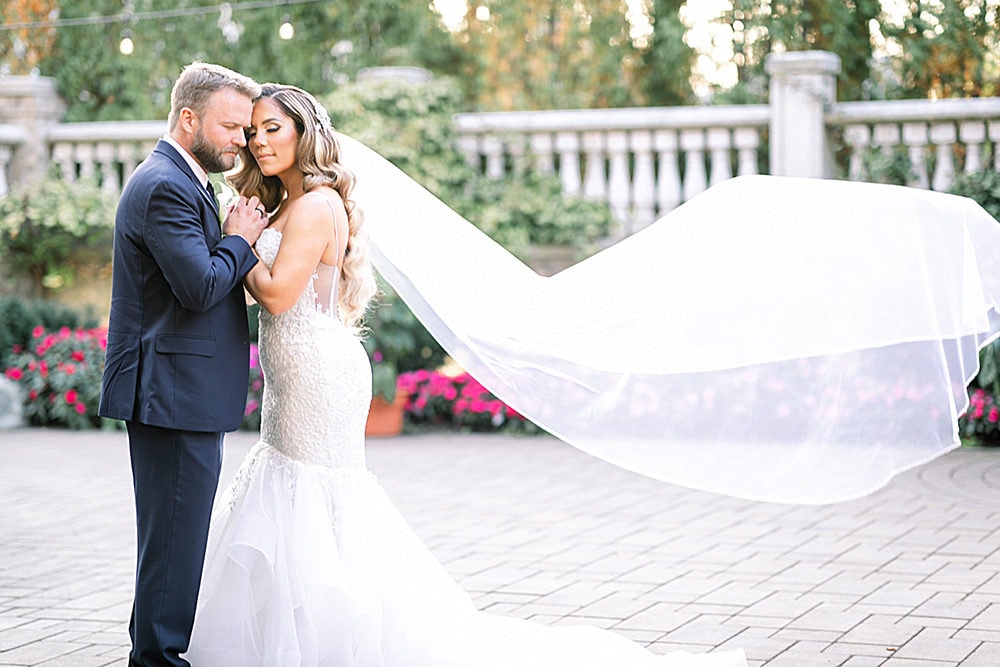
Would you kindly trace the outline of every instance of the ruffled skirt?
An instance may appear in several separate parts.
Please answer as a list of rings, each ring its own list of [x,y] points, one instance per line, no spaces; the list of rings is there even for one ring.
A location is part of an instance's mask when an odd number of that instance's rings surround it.
[[[191,647],[185,657],[196,667],[292,667],[297,666],[350,667],[624,667],[635,665],[746,666],[741,651],[698,656],[677,653],[659,657],[620,635],[587,626],[548,626],[477,611],[470,599],[414,534],[372,474],[363,468],[329,468],[295,461],[263,442],[254,447],[220,500],[214,516]]]

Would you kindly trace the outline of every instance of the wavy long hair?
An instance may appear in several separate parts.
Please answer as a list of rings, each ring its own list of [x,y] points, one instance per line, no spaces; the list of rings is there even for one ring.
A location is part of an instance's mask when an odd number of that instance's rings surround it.
[[[262,85],[260,97],[255,99],[271,98],[293,122],[299,138],[296,150],[296,162],[303,175],[303,187],[306,192],[325,185],[337,191],[344,203],[348,216],[349,235],[341,268],[338,302],[339,315],[348,327],[356,328],[364,316],[377,288],[368,250],[368,240],[363,228],[363,213],[350,197],[355,183],[355,175],[340,163],[341,148],[326,111],[311,94],[294,86],[267,83]],[[285,198],[286,193],[279,178],[275,176],[264,176],[251,153],[248,145],[241,148],[240,165],[237,171],[228,177],[230,184],[243,196],[257,196],[268,211],[274,212]]]

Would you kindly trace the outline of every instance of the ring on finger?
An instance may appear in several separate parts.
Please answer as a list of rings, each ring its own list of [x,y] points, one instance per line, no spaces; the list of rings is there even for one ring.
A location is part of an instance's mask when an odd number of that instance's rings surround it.
[[[261,206],[257,206],[255,210],[259,212],[261,216],[266,216],[266,212]]]

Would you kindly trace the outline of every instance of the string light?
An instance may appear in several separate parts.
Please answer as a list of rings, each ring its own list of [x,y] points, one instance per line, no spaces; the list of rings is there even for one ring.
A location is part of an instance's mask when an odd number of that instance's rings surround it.
[[[291,40],[294,36],[294,27],[288,14],[284,14],[282,21],[278,31],[279,37],[283,40]]]
[[[131,55],[134,51],[134,44],[131,31],[131,26],[134,22],[134,10],[135,12],[134,0],[123,0],[123,6],[122,19],[123,27],[119,49],[120,53],[127,56]]]
[[[126,29],[122,34],[122,38],[119,45],[119,51],[124,55],[131,55],[134,51],[134,43],[131,36],[130,31]]]

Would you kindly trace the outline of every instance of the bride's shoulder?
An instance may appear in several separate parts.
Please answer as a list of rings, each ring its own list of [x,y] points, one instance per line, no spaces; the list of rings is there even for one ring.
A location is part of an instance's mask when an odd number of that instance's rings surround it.
[[[337,192],[331,189],[317,188],[301,196],[288,211],[288,222],[286,226],[292,226],[299,229],[306,228],[312,230],[317,230],[335,226],[342,214],[346,216],[343,202]]]

